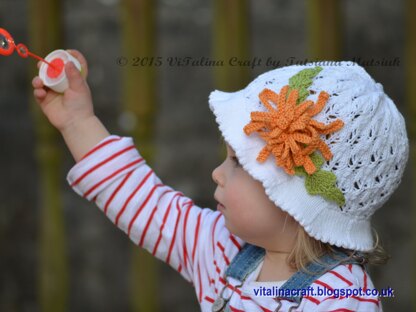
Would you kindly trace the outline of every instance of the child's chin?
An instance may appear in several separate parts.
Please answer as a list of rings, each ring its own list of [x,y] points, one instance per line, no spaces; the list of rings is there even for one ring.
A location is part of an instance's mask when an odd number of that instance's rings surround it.
[[[237,232],[229,223],[226,218],[224,218],[225,222],[225,226],[230,233],[236,236],[239,236]]]

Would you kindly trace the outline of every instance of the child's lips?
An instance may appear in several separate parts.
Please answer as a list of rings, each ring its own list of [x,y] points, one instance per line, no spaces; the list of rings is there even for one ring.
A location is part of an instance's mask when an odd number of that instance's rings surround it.
[[[221,204],[221,203],[217,198],[215,195],[214,198],[217,202],[218,203],[217,205],[217,209],[218,211],[222,211],[225,210],[225,206]]]

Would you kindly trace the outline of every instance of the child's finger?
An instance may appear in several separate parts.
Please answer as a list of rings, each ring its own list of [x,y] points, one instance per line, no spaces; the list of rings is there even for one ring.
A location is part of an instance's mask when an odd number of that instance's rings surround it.
[[[82,71],[81,69],[82,76],[86,79],[88,75],[88,67],[87,62],[84,56],[77,50],[69,49],[70,50],[66,50],[79,61],[81,65]]]
[[[35,88],[43,88],[44,86],[43,81],[39,78],[41,77],[37,76],[33,78],[32,82],[32,86]]]
[[[75,91],[81,92],[85,92],[86,90],[86,83],[80,72],[76,67],[73,62],[70,62],[66,63],[65,68],[66,75],[68,79],[69,88]]]
[[[34,89],[34,94],[35,98],[39,101],[41,101],[45,98],[47,94],[46,90],[45,90],[42,88],[38,89]]]
[[[37,63],[37,68],[40,69],[42,63],[43,62],[39,61]]]

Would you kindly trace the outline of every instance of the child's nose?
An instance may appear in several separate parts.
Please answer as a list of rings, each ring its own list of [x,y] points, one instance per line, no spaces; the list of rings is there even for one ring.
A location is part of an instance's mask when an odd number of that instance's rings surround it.
[[[212,173],[212,178],[214,182],[218,185],[221,185],[222,187],[222,181],[220,177],[220,166],[219,166],[213,170]]]

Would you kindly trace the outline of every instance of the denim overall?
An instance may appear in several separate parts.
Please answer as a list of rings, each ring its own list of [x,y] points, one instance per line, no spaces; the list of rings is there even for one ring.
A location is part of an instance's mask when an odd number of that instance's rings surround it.
[[[265,252],[263,248],[246,243],[232,261],[225,273],[226,284],[221,291],[219,296],[215,301],[212,307],[212,312],[230,311],[229,305],[229,301],[233,293],[225,299],[223,294],[228,285],[228,276],[242,282],[234,288],[240,288],[244,283],[246,279],[256,268],[264,258]],[[307,273],[302,271],[298,271],[289,278],[280,288],[281,290],[300,289],[307,289],[315,280],[328,271],[340,264],[358,264],[362,266],[366,269],[365,263],[365,258],[360,254],[345,259],[347,255],[340,251],[336,251],[335,256],[325,255],[320,258],[320,263],[313,262],[306,266]],[[275,312],[279,311],[281,304],[280,299],[288,299],[298,304],[291,307],[289,311],[291,311],[299,306],[303,296],[295,297],[289,295],[281,297],[275,299],[279,304]],[[289,291],[284,293],[291,293]]]

